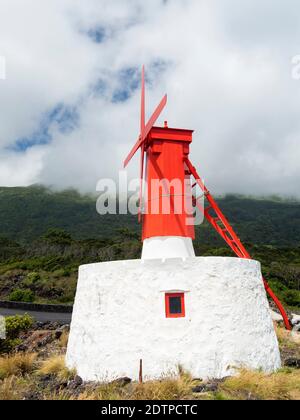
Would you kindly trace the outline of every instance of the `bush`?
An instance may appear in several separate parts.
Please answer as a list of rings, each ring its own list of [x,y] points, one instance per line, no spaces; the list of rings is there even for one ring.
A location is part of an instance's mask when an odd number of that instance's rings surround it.
[[[60,256],[57,256],[53,257],[45,258],[43,261],[43,269],[46,271],[50,272],[54,272],[61,269],[65,265],[69,262],[68,258],[65,258]]]
[[[63,269],[59,269],[55,271],[54,272],[53,274],[55,278],[68,277],[70,277],[71,273],[71,270],[66,268],[61,268]]]
[[[25,331],[29,329],[33,325],[34,319],[27,314],[22,316],[18,315],[5,318],[6,336],[5,340],[0,340],[0,353],[7,353],[14,349],[18,345],[20,344],[20,340],[18,338],[20,333]]]
[[[23,281],[23,285],[29,287],[33,285],[39,281],[40,279],[40,275],[36,272],[32,272],[27,275],[25,280]]]
[[[33,302],[35,298],[35,296],[34,292],[29,289],[15,289],[10,293],[9,298],[10,301],[19,302],[25,302],[30,303],[28,302]]]
[[[59,245],[66,246],[71,244],[72,243],[72,239],[71,235],[67,232],[61,229],[52,228],[47,231],[47,232],[44,237],[44,240],[48,242],[49,244],[54,245]]]
[[[288,305],[296,307],[300,307],[300,291],[296,290],[291,290],[283,292],[284,300]]]

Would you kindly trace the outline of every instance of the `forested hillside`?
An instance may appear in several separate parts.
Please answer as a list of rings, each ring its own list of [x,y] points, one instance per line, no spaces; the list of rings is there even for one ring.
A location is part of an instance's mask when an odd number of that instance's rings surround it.
[[[43,187],[37,186],[28,188],[0,188],[0,299],[19,301],[27,301],[61,303],[72,303],[76,287],[77,271],[80,264],[104,261],[139,258],[141,254],[140,227],[135,216],[123,216],[113,215],[101,216],[96,213],[96,197],[82,196],[75,191],[53,192]],[[262,200],[231,196],[217,199],[221,207],[253,257],[261,262],[264,273],[274,290],[287,306],[300,311],[300,203],[275,200]],[[205,223],[197,228],[197,237],[194,243],[196,254],[206,256],[233,256],[231,250],[223,243],[210,226]]]
[[[63,229],[69,233],[76,239],[86,239],[90,238],[105,239],[113,237],[120,228],[129,228],[135,232],[140,232],[136,217],[131,215],[110,215],[100,216],[96,211],[96,197],[88,196],[83,196],[74,190],[69,190],[61,192],[54,192],[42,186],[34,186],[25,188],[0,188],[0,236],[23,242],[31,241],[45,234],[49,228],[58,228]],[[300,246],[300,202],[290,202],[267,199],[252,199],[230,195],[217,200],[221,208],[232,224],[243,241],[254,244],[264,244],[278,246]],[[210,227],[204,225],[197,228],[197,241],[207,245],[221,244]]]

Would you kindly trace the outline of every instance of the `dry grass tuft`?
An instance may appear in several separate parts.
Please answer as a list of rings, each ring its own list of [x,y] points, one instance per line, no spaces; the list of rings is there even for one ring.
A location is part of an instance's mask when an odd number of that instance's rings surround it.
[[[75,372],[68,369],[65,364],[65,357],[61,355],[57,356],[53,356],[50,358],[42,362],[40,369],[36,372],[40,375],[54,375],[58,377],[59,379],[63,379],[67,380],[74,376]]]
[[[229,396],[233,399],[250,399],[273,400],[288,400],[300,398],[300,372],[296,370],[282,371],[269,375],[259,372],[242,370],[237,377],[228,378],[220,387],[221,391],[225,392],[225,396]]]
[[[62,348],[66,348],[68,343],[69,336],[69,332],[65,331],[64,331],[61,336],[59,340],[59,346]]]
[[[186,398],[191,395],[191,391],[195,383],[190,374],[186,372],[179,367],[179,376],[177,377],[163,379],[159,381],[150,381],[143,384],[136,384],[132,392],[130,399],[137,400],[180,400]]]
[[[11,376],[7,378],[6,378],[0,382],[0,400],[20,400],[22,396],[22,391],[19,387],[17,382],[17,378],[15,376]]]
[[[183,388],[180,383],[174,379],[165,379],[167,380],[146,382],[145,384],[138,384],[134,389],[130,399],[137,400],[178,400],[182,399],[187,396],[187,394],[191,393],[191,389],[186,390],[185,385]]]
[[[14,376],[23,375],[32,372],[35,366],[36,354],[24,353],[16,353],[16,354],[5,356],[0,358],[0,379],[4,379],[10,376]]]

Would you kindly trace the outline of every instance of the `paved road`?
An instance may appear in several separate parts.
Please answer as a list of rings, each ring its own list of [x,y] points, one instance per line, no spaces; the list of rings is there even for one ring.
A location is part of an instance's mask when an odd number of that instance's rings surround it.
[[[43,322],[51,321],[52,322],[59,322],[68,324],[71,322],[71,318],[72,314],[70,313],[61,313],[43,312],[29,311],[16,309],[12,309],[0,308],[0,315],[5,316],[12,316],[18,314],[22,315],[26,313],[27,313],[33,317],[36,321]]]

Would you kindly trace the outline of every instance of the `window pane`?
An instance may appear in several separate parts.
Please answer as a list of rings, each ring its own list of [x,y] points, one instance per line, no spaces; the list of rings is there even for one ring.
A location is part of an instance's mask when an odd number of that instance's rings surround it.
[[[181,314],[182,312],[181,301],[181,297],[170,297],[169,300],[169,309],[171,314]]]

